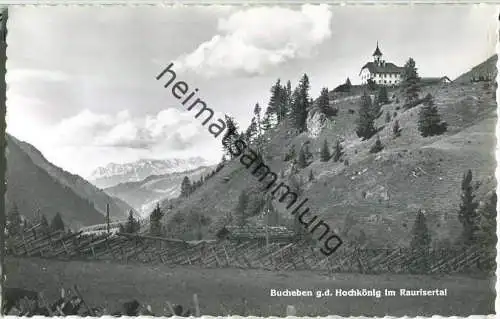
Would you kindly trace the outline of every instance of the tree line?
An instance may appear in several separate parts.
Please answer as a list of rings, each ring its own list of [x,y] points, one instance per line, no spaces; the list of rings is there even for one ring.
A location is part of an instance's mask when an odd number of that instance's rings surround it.
[[[60,213],[58,212],[53,216],[49,224],[47,217],[43,214],[39,213],[39,217],[34,220],[36,221],[31,220],[20,214],[17,204],[14,202],[6,217],[6,226],[5,230],[8,237],[19,235],[23,232],[31,228],[37,224],[40,224],[43,229],[53,231],[64,231],[66,230],[71,231],[66,225]]]

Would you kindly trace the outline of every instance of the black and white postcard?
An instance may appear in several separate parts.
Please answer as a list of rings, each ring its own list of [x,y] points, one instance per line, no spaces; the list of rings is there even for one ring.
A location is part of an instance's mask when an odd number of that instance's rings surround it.
[[[6,97],[1,109],[0,173],[6,184],[3,227],[0,248],[2,255],[2,313],[14,316],[281,316],[462,316],[495,314],[497,201],[496,188],[497,67],[498,9],[489,5],[351,6],[304,4],[299,5],[11,6],[4,10],[2,21]]]

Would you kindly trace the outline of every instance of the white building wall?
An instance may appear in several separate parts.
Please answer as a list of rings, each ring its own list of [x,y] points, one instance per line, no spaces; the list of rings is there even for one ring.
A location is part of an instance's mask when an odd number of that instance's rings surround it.
[[[371,78],[371,75],[367,68],[366,68],[362,70],[360,74],[361,83],[364,84],[366,84],[369,78]]]
[[[371,74],[368,69],[367,70],[366,68],[362,70],[360,74],[361,84],[366,84],[369,78],[370,79],[371,77],[376,84],[383,85],[388,85],[388,86],[400,84],[401,80],[401,74],[397,73],[379,73]]]

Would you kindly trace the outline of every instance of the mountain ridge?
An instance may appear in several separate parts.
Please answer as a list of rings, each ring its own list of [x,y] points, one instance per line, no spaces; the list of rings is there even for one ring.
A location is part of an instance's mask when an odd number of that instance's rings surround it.
[[[41,167],[37,165],[34,161],[17,142],[18,140],[7,134],[7,183],[6,204],[7,212],[16,205],[21,215],[33,220],[38,220],[40,214],[45,215],[50,221],[58,211],[63,218],[64,222],[73,229],[77,229],[81,227],[104,222],[104,216],[97,210],[89,200],[81,197],[73,192],[73,190],[66,186]]]
[[[93,184],[101,188],[107,188],[115,186],[121,183],[140,181],[152,175],[159,175],[183,171],[194,169],[198,167],[208,165],[207,160],[199,156],[183,159],[179,158],[161,159],[140,159],[136,161],[119,164],[117,163],[110,163],[105,166],[99,167],[92,172],[88,178]]]
[[[200,179],[202,175],[206,176],[213,168],[212,166],[201,166],[191,170],[157,175],[151,175],[139,181],[126,182],[104,189],[107,194],[121,199],[133,206],[137,210],[142,211],[144,215],[150,212],[157,202],[176,197],[180,194],[180,188],[182,180],[186,175],[193,182]]]
[[[63,185],[70,188],[76,194],[82,198],[91,200],[96,208],[102,215],[106,215],[106,207],[109,203],[110,215],[111,219],[122,219],[126,218],[128,211],[133,208],[122,200],[112,198],[79,175],[73,174],[53,164],[45,158],[42,152],[32,145],[26,142],[18,140],[14,136],[10,136],[11,139],[15,141],[20,148],[24,150],[27,155],[31,158],[34,164],[42,168]]]

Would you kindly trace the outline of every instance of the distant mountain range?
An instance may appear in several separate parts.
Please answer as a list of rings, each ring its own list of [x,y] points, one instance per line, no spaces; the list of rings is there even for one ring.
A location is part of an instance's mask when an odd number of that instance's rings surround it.
[[[195,169],[183,172],[178,172],[160,175],[152,175],[140,181],[121,183],[112,187],[104,189],[107,194],[122,199],[131,205],[144,216],[150,213],[156,203],[162,200],[178,197],[180,193],[181,183],[184,177],[187,175],[192,182],[199,180],[203,174],[205,177],[214,167],[201,166]]]
[[[161,160],[155,159],[142,159],[134,162],[121,164],[111,163],[103,167],[97,168],[88,178],[95,186],[102,188],[108,188],[122,183],[142,181],[149,176],[154,175],[161,175],[184,171],[192,170],[202,166],[208,165],[207,161],[201,157],[193,157],[185,159],[179,159],[177,158]]]
[[[64,221],[74,229],[84,226],[104,222],[104,217],[106,213],[106,204],[110,205],[110,215],[112,219],[125,219],[131,207],[120,199],[111,197],[81,177],[65,171],[49,162],[38,149],[32,145],[17,139],[7,133],[7,211],[13,208],[14,204],[18,207],[20,213],[27,218],[36,218],[38,213],[43,214],[50,220],[57,212],[61,213]]]

